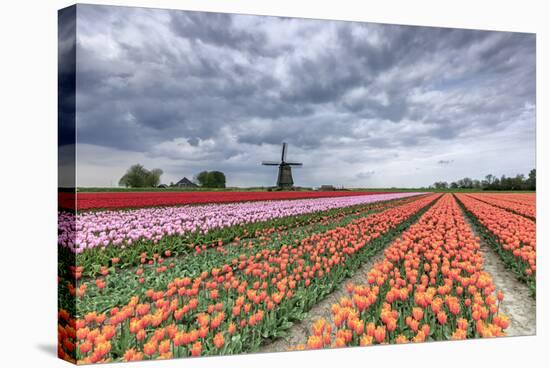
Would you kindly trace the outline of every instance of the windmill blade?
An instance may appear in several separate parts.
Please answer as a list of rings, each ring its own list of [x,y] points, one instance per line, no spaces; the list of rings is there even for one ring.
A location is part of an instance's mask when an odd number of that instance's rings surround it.
[[[287,164],[293,166],[303,166],[303,163],[291,162],[284,162]]]
[[[282,145],[282,151],[281,160],[283,163],[286,159],[287,143],[283,142]]]
[[[263,160],[262,165],[271,166],[279,166],[280,163],[279,162],[271,161],[264,161]]]

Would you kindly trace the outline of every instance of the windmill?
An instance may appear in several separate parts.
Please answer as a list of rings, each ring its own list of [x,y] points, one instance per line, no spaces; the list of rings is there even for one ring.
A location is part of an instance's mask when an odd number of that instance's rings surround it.
[[[288,189],[293,187],[293,181],[291,167],[294,166],[301,167],[303,163],[291,162],[287,162],[286,159],[287,147],[287,143],[282,142],[281,162],[271,161],[263,161],[261,165],[270,166],[279,166],[277,181],[276,186],[280,189]]]

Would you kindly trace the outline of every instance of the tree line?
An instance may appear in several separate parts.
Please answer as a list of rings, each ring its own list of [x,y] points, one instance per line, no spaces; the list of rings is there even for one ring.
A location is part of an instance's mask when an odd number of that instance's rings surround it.
[[[149,188],[158,187],[160,184],[160,178],[164,171],[158,168],[150,170],[146,169],[142,164],[136,164],[131,166],[121,178],[119,181],[119,186],[123,186],[129,188]],[[225,188],[226,184],[226,178],[224,173],[220,171],[202,171],[194,177],[196,183],[202,187],[207,188]],[[176,186],[172,182],[169,186]]]
[[[473,179],[466,177],[462,179],[449,183],[445,181],[439,181],[434,183],[430,188],[441,189],[470,189],[504,191],[527,190],[536,190],[536,169],[532,169],[526,177],[524,174],[518,174],[513,177],[508,177],[503,174],[500,178],[491,174],[486,175],[484,179]]]

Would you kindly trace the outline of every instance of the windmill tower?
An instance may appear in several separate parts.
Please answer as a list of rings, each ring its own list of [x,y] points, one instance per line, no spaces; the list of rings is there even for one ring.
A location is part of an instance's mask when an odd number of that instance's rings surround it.
[[[276,186],[280,189],[288,189],[293,187],[293,181],[291,167],[294,166],[301,167],[303,163],[291,162],[287,162],[286,159],[287,147],[287,143],[283,142],[282,147],[281,160],[280,162],[272,161],[263,161],[261,165],[270,166],[279,166],[277,181]]]

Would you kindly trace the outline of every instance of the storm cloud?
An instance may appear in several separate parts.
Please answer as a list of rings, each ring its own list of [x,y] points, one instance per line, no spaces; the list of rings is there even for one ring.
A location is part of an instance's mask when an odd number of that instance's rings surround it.
[[[273,168],[260,166],[260,160],[277,160],[283,140],[289,143],[288,159],[305,163],[294,174],[296,184],[304,186],[332,185],[389,187],[430,185],[433,181],[506,174],[527,173],[535,164],[535,34],[404,26],[379,24],[90,5],[77,5],[77,94],[78,186],[106,186],[115,184],[128,166],[136,162],[164,169],[163,182],[176,181],[205,169],[217,169],[225,172],[230,186],[273,185],[276,175]]]

